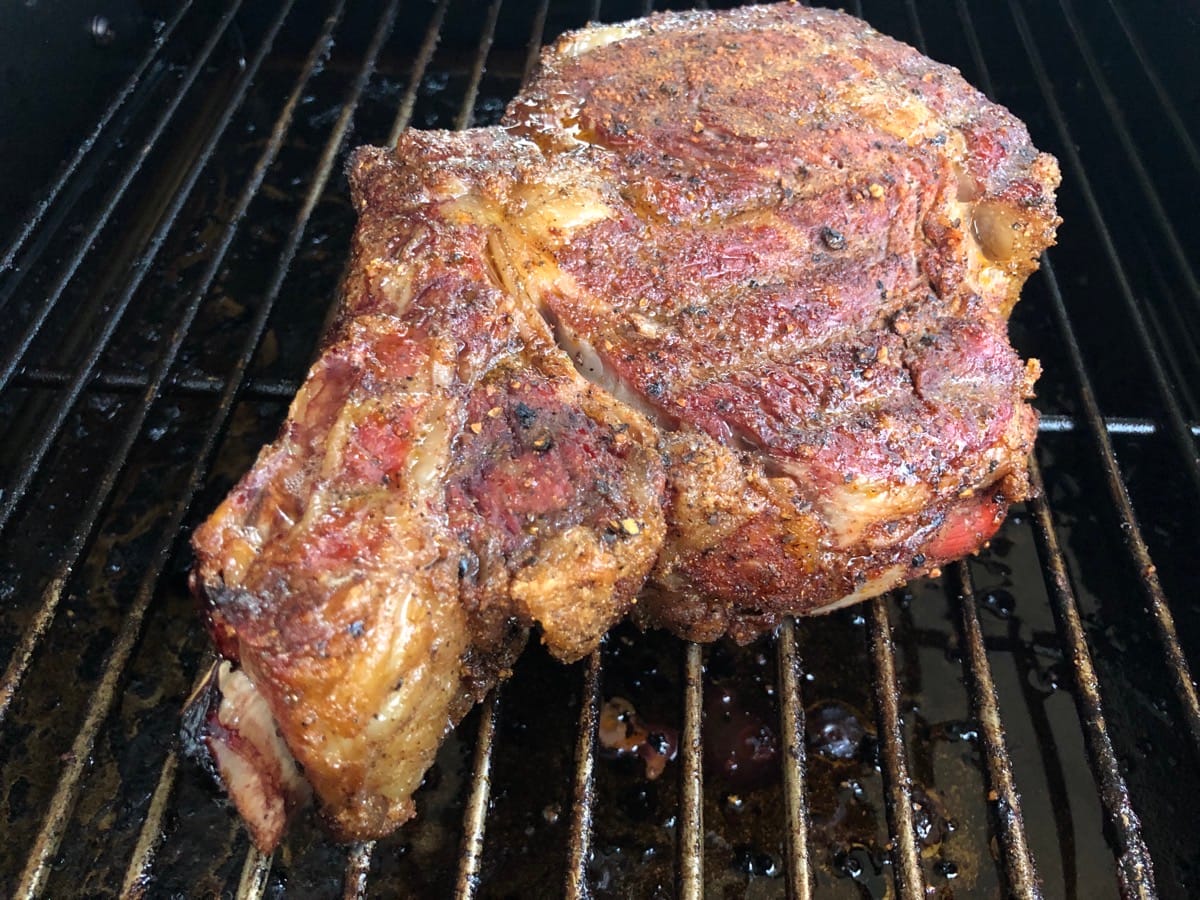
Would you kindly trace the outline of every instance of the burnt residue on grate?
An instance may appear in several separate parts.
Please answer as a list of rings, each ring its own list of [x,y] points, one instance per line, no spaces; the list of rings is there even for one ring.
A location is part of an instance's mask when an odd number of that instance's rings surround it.
[[[1200,29],[1195,11],[1164,1],[1149,18],[1127,0],[1099,4],[917,0],[848,4],[876,26],[952,64],[1026,121],[1038,142],[1063,160],[1062,237],[1012,317],[1013,343],[1044,361],[1037,405],[1047,416],[1037,453],[1045,497],[1015,511],[987,550],[939,579],[918,581],[886,602],[798,622],[781,638],[695,650],[667,636],[617,628],[592,668],[560,666],[534,645],[490,706],[472,713],[445,744],[417,799],[421,816],[387,839],[350,850],[330,843],[313,816],[304,817],[272,860],[255,856],[234,813],[176,748],[177,712],[208,659],[208,644],[185,588],[186,536],[270,440],[318,343],[354,228],[341,163],[355,143],[384,143],[399,128],[492,124],[543,42],[594,17],[614,21],[645,12],[646,3],[297,1],[173,10],[115,93],[31,210],[0,217],[0,415],[7,437],[0,445],[0,894],[353,896],[356,890],[401,897],[558,895],[578,862],[581,896],[697,896],[728,897],[885,897],[923,889],[935,896],[1185,897],[1200,891],[1195,810],[1200,773],[1179,662],[1200,659],[1196,430],[1200,409],[1200,290],[1196,278],[1199,105],[1184,72]],[[685,743],[689,707],[701,716],[697,747]],[[697,854],[684,839],[699,823]]]

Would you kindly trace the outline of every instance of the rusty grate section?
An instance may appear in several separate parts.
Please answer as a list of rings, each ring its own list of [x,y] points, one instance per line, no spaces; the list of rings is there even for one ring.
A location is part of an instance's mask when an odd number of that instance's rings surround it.
[[[1008,566],[996,553],[955,567],[923,588],[945,599],[945,627],[919,625],[910,593],[879,599],[827,622],[785,622],[753,663],[772,718],[771,781],[740,788],[712,749],[721,725],[711,697],[731,683],[724,649],[658,641],[671,664],[653,664],[649,705],[673,706],[678,760],[653,785],[626,766],[619,778],[599,741],[605,699],[635,689],[621,656],[640,651],[622,634],[574,669],[556,743],[566,770],[549,787],[538,770],[512,782],[544,689],[519,677],[495,691],[452,740],[413,836],[336,848],[307,824],[273,859],[256,852],[172,748],[170,718],[209,660],[199,628],[186,614],[183,535],[270,431],[295,388],[325,314],[351,212],[339,198],[339,164],[354,143],[392,141],[408,126],[469,127],[496,117],[547,38],[587,22],[650,12],[653,3],[331,1],[318,15],[291,0],[250,11],[240,0],[208,10],[185,1],[158,30],[129,77],[26,216],[1,222],[0,310],[12,318],[0,344],[0,411],[13,424],[0,462],[0,759],[8,820],[1,893],[488,896],[518,889],[571,896],[954,896],[956,870],[930,832],[938,803],[925,750],[924,697],[967,711],[956,731],[977,778],[954,783],[956,814],[984,847],[972,864],[972,885],[1017,897],[1186,895],[1200,890],[1194,818],[1175,798],[1193,787],[1200,752],[1200,704],[1188,660],[1200,630],[1187,563],[1200,549],[1179,510],[1200,498],[1199,411],[1190,386],[1200,376],[1196,220],[1176,200],[1182,186],[1199,187],[1198,124],[1187,94],[1165,79],[1172,30],[1148,29],[1121,3],[852,2],[851,11],[940,59],[949,57],[991,96],[1014,107],[1064,163],[1064,210],[1092,240],[1050,252],[1013,326],[1044,359],[1051,381],[1033,470],[1038,495],[1004,531],[1025,550],[1024,572],[1004,575],[1040,602],[1053,623],[1031,641],[1022,637],[1003,592],[979,585]],[[857,761],[879,769],[864,789],[849,775],[833,791],[865,790],[882,836],[869,854],[829,821],[829,775],[850,758],[831,755],[828,736],[856,733]],[[957,667],[957,700],[919,683],[921,652],[939,646]],[[860,681],[864,715],[830,719],[832,690]],[[505,821],[521,793],[545,793],[537,828],[527,820]],[[627,826],[614,791],[633,791],[655,826]],[[551,835],[538,860],[523,859],[509,846],[524,821],[525,835]],[[1164,149],[1147,147],[1136,95],[1163,125]],[[1110,337],[1083,315],[1082,293],[1100,293]],[[1123,641],[1137,641],[1147,670],[1125,683]],[[756,831],[727,810],[742,808],[746,795],[769,824]],[[771,832],[769,851],[733,846],[733,834]],[[1095,522],[1070,500],[1082,480],[1093,491]],[[1027,717],[1037,751],[1006,738]],[[1070,691],[1074,714],[1050,712],[1055,690]],[[1067,759],[1086,760],[1092,783],[1080,789]],[[79,184],[86,162],[107,173],[97,184]],[[1106,165],[1130,174],[1111,197]],[[1084,859],[1083,843],[1106,845],[1107,859]],[[1177,29],[1200,32],[1182,8]]]

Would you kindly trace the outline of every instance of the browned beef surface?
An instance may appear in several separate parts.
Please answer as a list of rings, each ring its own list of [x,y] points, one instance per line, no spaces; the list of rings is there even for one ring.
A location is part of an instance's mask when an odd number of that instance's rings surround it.
[[[531,626],[561,659],[577,659],[632,608],[639,621],[697,639],[752,638],[788,614],[814,613],[875,595],[981,546],[1027,489],[1026,460],[1037,424],[1028,400],[1038,365],[1020,361],[1006,339],[1007,315],[1055,229],[1056,162],[1033,148],[1022,124],[942,66],[843,14],[788,5],[677,15],[571,33],[547,50],[531,83],[509,107],[504,128],[406,134],[395,149],[360,149],[350,171],[359,224],[338,320],[280,435],[196,536],[195,581],[222,654],[240,668],[236,703],[268,712],[340,836],[380,836],[413,815],[412,797],[443,735],[509,666]],[[191,736],[208,745],[261,847],[275,844],[298,791],[262,760],[286,752],[265,738],[238,743],[234,711],[209,695]]]

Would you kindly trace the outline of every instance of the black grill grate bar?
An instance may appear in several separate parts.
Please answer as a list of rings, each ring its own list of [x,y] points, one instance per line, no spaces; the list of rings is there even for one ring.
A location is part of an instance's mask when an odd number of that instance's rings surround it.
[[[1149,55],[1127,20],[1118,3],[1108,0],[1108,5],[1133,51],[1143,68],[1143,72],[1150,83],[1170,123],[1185,151],[1194,169],[1200,172],[1200,152],[1169,93],[1154,68]]]
[[[968,49],[974,63],[977,77],[986,95],[994,100],[998,97],[990,75],[990,70],[985,60],[973,18],[967,5],[967,0],[955,0],[955,5],[962,29],[967,41]]]
[[[220,268],[242,218],[278,152],[309,79],[329,47],[332,30],[344,7],[344,1],[337,4],[335,14],[327,21],[308,58],[299,79],[276,122],[267,145],[254,168],[197,287],[184,310],[180,320],[143,387],[143,395],[86,504],[51,578],[42,594],[37,612],[9,661],[0,684],[0,722],[4,717],[42,635],[53,619],[64,587],[117,483],[153,403],[160,393],[190,326]],[[295,1],[288,0],[279,12],[269,39],[265,41],[243,76],[233,101],[223,114],[220,126],[211,133],[206,150],[172,205],[177,211],[209,154],[243,98],[278,29]],[[60,395],[55,427],[44,437],[38,460],[44,455],[78,395],[86,372],[75,375],[70,392]],[[0,522],[1,530],[35,473],[27,468],[6,495]]]
[[[125,394],[144,394],[154,377],[142,373],[100,372],[93,375],[87,386],[89,390],[106,393]],[[224,389],[224,379],[217,376],[193,375],[176,375],[167,378],[160,390],[165,394],[179,396],[209,396],[218,394]],[[297,379],[257,377],[248,381],[242,397],[253,399],[290,401],[301,385]],[[14,378],[13,386],[23,388],[60,388],[69,384],[73,376],[71,372],[58,368],[36,367],[27,368]]]
[[[252,846],[245,858],[235,895],[236,900],[259,900],[265,893],[271,871],[272,855],[263,853]]]
[[[1142,417],[1108,417],[1102,419],[1102,429],[1111,435],[1125,435],[1148,436],[1160,433],[1160,426],[1154,420]],[[1094,427],[1091,422],[1081,423],[1077,417],[1051,414],[1041,414],[1039,422],[1039,432],[1060,433],[1071,432],[1084,427]],[[1188,423],[1188,430],[1195,437],[1200,437],[1200,423]]]
[[[179,539],[182,522],[202,485],[238,399],[243,380],[263,336],[270,313],[274,307],[313,210],[330,177],[359,100],[373,70],[380,48],[394,25],[399,0],[392,0],[382,14],[357,76],[325,146],[304,202],[299,210],[269,286],[247,332],[239,357],[231,368],[229,381],[219,406],[202,441],[188,481],[162,530],[148,567],[103,668],[103,672],[58,783],[22,881],[31,890],[21,890],[20,897],[35,895],[45,877],[47,864],[64,831],[78,791],[80,781],[99,730],[117,698],[117,687],[141,633],[143,621],[162,575]]]
[[[233,235],[252,197],[258,190],[290,126],[294,111],[320,62],[328,53],[334,31],[344,12],[345,0],[338,0],[328,15],[302,67],[296,83],[277,118],[266,147],[260,157],[231,217],[226,231],[214,249],[213,257],[192,299],[192,304],[197,304],[206,293],[223,260]],[[177,752],[173,749],[165,761],[126,874],[123,896],[129,896],[134,886],[144,882],[153,863],[153,857],[162,838],[162,819],[173,790],[178,764]],[[72,549],[58,572],[60,584],[74,565],[86,536],[94,526],[98,512],[111,490],[141,426],[140,422],[130,424],[125,433],[125,441],[112,458],[109,469],[101,479],[96,497],[91,500],[82,518],[85,525],[72,540]],[[157,365],[150,382],[159,386],[146,394],[147,399],[140,411],[143,420],[155,395],[163,389],[159,378],[164,377],[178,349],[174,336],[171,343],[176,350],[167,352]],[[175,332],[180,340],[196,311],[190,304],[183,323]],[[285,396],[290,398],[297,389],[296,383],[288,383]],[[139,385],[144,391],[148,385]]]
[[[916,45],[923,55],[928,56],[928,48],[925,36],[916,5],[915,0],[906,0],[906,11],[913,34]]]
[[[1030,459],[1030,473],[1034,496],[1030,503],[1033,514],[1034,530],[1043,564],[1042,569],[1050,596],[1052,610],[1070,658],[1075,687],[1074,695],[1081,722],[1090,765],[1097,784],[1110,839],[1113,843],[1122,897],[1156,898],[1152,861],[1142,835],[1139,817],[1133,807],[1127,785],[1122,775],[1103,712],[1098,679],[1087,643],[1076,600],[1047,501],[1040,469],[1035,457]]]
[[[1094,446],[1100,457],[1107,487],[1119,516],[1126,545],[1148,599],[1159,636],[1167,652],[1171,677],[1182,705],[1194,746],[1200,749],[1200,703],[1190,669],[1178,640],[1173,619],[1139,525],[1093,390],[1056,276],[1049,251],[1041,262],[1051,301],[1051,307],[1078,384],[1079,398]],[[1046,74],[1023,14],[1010,0],[1010,6],[1046,102],[1051,109],[1067,149],[1082,175],[1082,169],[1061,112],[1050,90]],[[1087,179],[1082,177],[1081,184],[1090,207],[1102,231],[1102,237],[1122,286],[1122,292],[1139,325],[1144,326]],[[1183,467],[1195,485],[1200,478],[1200,469],[1196,464],[1196,446],[1189,429],[1175,405],[1171,433],[1188,448],[1193,465]],[[1150,347],[1152,364],[1159,363]],[[970,16],[962,6],[967,22]]]
[[[1013,0],[1009,0],[1009,7],[1044,101],[1058,132],[1063,151],[1077,175],[1076,181],[1088,208],[1106,256],[1116,277],[1120,294],[1133,325],[1133,331],[1146,357],[1149,369],[1168,418],[1168,430],[1187,463],[1182,470],[1200,497],[1200,460],[1177,397],[1164,368],[1120,257],[1061,108],[1054,94],[1051,83],[1023,12]],[[1043,259],[1049,262],[1048,252]]]
[[[1120,520],[1122,536],[1146,596],[1158,634],[1166,652],[1169,674],[1181,704],[1194,749],[1200,753],[1200,701],[1190,667],[1179,641],[1174,621],[1125,483],[1109,436],[1103,427],[1097,402],[1085,369],[1078,345],[1070,328],[1059,284],[1052,263],[1047,259],[1044,263],[1046,280],[1052,300],[1051,307],[1063,333],[1065,346],[1079,382],[1079,389],[1092,442],[1102,459],[1105,482]]]
[[[984,641],[969,567],[964,561],[954,565],[959,587],[957,603],[964,650],[963,661],[973,716],[979,725],[990,802],[994,813],[1009,895],[1022,900],[1041,900],[1042,888],[1028,843],[1011,761],[1003,733],[996,690]]]
[[[210,130],[183,181],[178,186],[146,246],[132,268],[118,299],[110,308],[87,353],[64,389],[54,397],[53,410],[45,416],[33,446],[25,453],[0,505],[0,532],[8,525],[38,474],[39,469],[101,359],[135,295],[218,144],[243,101],[270,46],[265,42],[250,65],[245,69],[214,127]],[[243,217],[278,152],[298,101],[303,82],[295,89],[243,191],[196,290],[187,304],[171,337],[162,350],[146,392],[125,432],[123,445],[109,469],[115,474],[124,462],[153,400],[157,397],[210,285],[214,282]],[[324,46],[313,51],[306,72],[310,73],[329,46],[327,37]],[[277,20],[276,31],[293,4],[286,2]]]
[[[540,51],[544,38],[544,30],[549,8],[549,0],[541,0],[535,13],[531,29],[531,33],[526,52],[526,57],[522,72],[522,84],[528,79],[538,60]]]
[[[117,113],[127,101],[193,4],[193,0],[185,0],[173,16],[156,34],[147,52],[105,110],[91,131],[81,143],[64,168],[27,215],[25,221],[18,229],[0,259],[0,275],[11,267],[16,256],[29,238],[37,229],[46,214],[54,204],[62,190],[75,174],[79,166],[92,150]],[[28,258],[22,262],[27,266],[31,264],[32,260]]]
[[[123,660],[117,671],[111,673],[107,668],[95,695],[101,702],[92,705],[72,746],[72,754],[52,797],[49,809],[22,874],[17,896],[26,897],[38,895],[44,885],[50,858],[56,853],[71,813],[79,780],[94,745],[95,735],[114,700],[117,679],[124,666]],[[0,718],[6,710],[27,668],[33,652],[53,617],[66,579],[66,572],[57,573],[45,590],[40,608],[8,666],[0,690]],[[244,74],[239,101],[270,50],[279,31],[295,0],[285,0]],[[114,646],[111,659],[128,658],[136,641],[136,631],[128,635],[123,624],[121,637]],[[205,152],[209,152],[233,114],[229,109],[211,138]],[[94,523],[94,519],[80,538],[81,545]],[[139,625],[145,611],[144,606],[136,619]],[[129,624],[135,617],[131,615],[125,622]],[[218,33],[223,32],[225,26],[219,26]],[[71,565],[78,555],[72,554]],[[197,173],[203,162],[197,164]]]
[[[253,377],[247,382],[242,394],[243,399],[290,401],[302,384],[298,379],[275,377]],[[199,375],[179,375],[168,378],[162,390],[165,396],[202,396],[220,394],[225,380],[217,376]],[[143,393],[151,380],[144,374],[120,372],[99,372],[93,376],[87,387],[92,391],[119,394]],[[1151,436],[1162,432],[1159,423],[1151,418],[1135,416],[1109,416],[1103,418],[1103,427],[1111,435]],[[57,388],[69,383],[71,373],[55,367],[25,368],[14,380],[14,386],[24,388]],[[1067,433],[1089,427],[1077,417],[1052,413],[1040,413],[1038,426],[1040,432]],[[1186,427],[1194,437],[1200,437],[1200,422],[1189,422]]]
[[[808,815],[806,782],[807,768],[804,707],[802,695],[802,664],[796,641],[794,620],[788,616],[780,626],[777,647],[777,662],[781,703],[781,732],[783,744],[783,780],[786,812],[787,894],[790,900],[808,900],[813,895],[812,868],[808,839]]]
[[[1200,477],[1196,473],[1194,447],[1189,451],[1190,436],[1200,434],[1200,427],[1185,422],[1173,392],[1163,372],[1146,331],[1127,279],[1087,179],[1082,178],[1083,187],[1093,218],[1097,223],[1111,264],[1116,272],[1126,304],[1138,325],[1142,326],[1140,335],[1150,358],[1152,370],[1156,371],[1156,383],[1166,402],[1169,415],[1168,430],[1183,450],[1193,461],[1190,473],[1194,484],[1200,491]],[[988,96],[993,98],[997,96],[970,11],[965,0],[956,0],[956,8],[980,82]],[[1034,58],[1030,42],[1026,41],[1026,50],[1040,75],[1043,94],[1052,111],[1064,144],[1076,161],[1076,169],[1083,171],[1066,128],[1065,120],[1052,95],[1046,93],[1046,80],[1044,68],[1040,66],[1040,57]],[[1080,355],[1079,362],[1072,367],[1077,374],[1085,373]],[[1052,424],[1043,430],[1073,430],[1056,428],[1052,417],[1043,417],[1044,421],[1049,418]],[[1074,343],[1073,330],[1064,315],[1064,321]],[[1043,258],[1048,266],[1050,257],[1048,252]]]
[[[564,894],[568,900],[585,900],[591,896],[588,881],[588,864],[590,859],[595,798],[595,759],[601,697],[601,647],[590,655],[585,670],[581,699],[581,705],[576,747],[572,806],[565,877]]]
[[[1181,408],[1190,412],[1193,417],[1200,406],[1192,383],[1195,364],[1200,358],[1200,347],[1185,316],[1184,304],[1174,302],[1174,288],[1164,289],[1163,274],[1153,257],[1147,255],[1147,261],[1152,268],[1160,286],[1152,294],[1163,298],[1167,301],[1161,304],[1147,303],[1142,310],[1146,316],[1148,325],[1158,347],[1166,348],[1165,356],[1173,386],[1178,396]],[[1148,249],[1142,237],[1143,252]]]
[[[473,900],[478,891],[483,856],[486,818],[489,805],[494,737],[499,714],[500,688],[495,688],[482,705],[479,729],[476,741],[471,788],[464,819],[460,856],[460,862],[454,896],[460,900]]]
[[[1097,60],[1093,48],[1080,26],[1070,0],[1059,0],[1059,4],[1070,31],[1096,87],[1109,119],[1115,129],[1117,137],[1133,170],[1134,176],[1166,239],[1169,251],[1194,301],[1200,304],[1200,284],[1157,190],[1152,181],[1134,141],[1125,117]]]
[[[178,753],[172,748],[165,760],[149,804],[130,863],[127,867],[121,891],[121,897],[127,900],[141,900],[150,884],[150,874],[155,856],[162,839],[162,820],[171,798],[178,771],[179,760]]]
[[[900,710],[900,691],[895,662],[895,650],[888,610],[887,595],[870,600],[867,621],[867,638],[872,664],[872,683],[879,738],[886,812],[898,900],[919,900],[925,896],[925,888],[920,868],[914,816],[912,787],[904,747],[903,729]]]
[[[1152,863],[1107,731],[1096,675],[1081,624],[1078,609],[1045,495],[1040,469],[1035,455],[1030,462],[1035,530],[1043,563],[1043,573],[1050,591],[1052,609],[1071,662],[1076,687],[1075,696],[1093,774],[1099,788],[1104,814],[1117,844],[1118,875],[1124,896],[1156,897]],[[1052,300],[1051,305],[1068,351],[1072,369],[1079,382],[1080,395],[1091,432],[1101,454],[1107,481],[1123,517],[1127,510],[1127,546],[1145,549],[1108,436],[1105,432],[1083,360],[1047,252],[1042,263]],[[1009,4],[1044,98],[1052,114],[1066,150],[1078,172],[1083,170],[1062,114],[1049,88],[1046,73],[1020,9]],[[1128,284],[1087,178],[1081,178],[1081,187],[1101,233],[1102,239],[1136,323],[1142,324]],[[989,94],[992,86],[964,0],[957,4]],[[1141,570],[1142,583],[1161,598],[1161,590],[1151,568]],[[1190,679],[1185,670],[1174,675]],[[1160,610],[1170,616],[1163,601]],[[1151,353],[1152,364],[1158,359]]]
[[[682,900],[700,900],[704,894],[704,852],[702,719],[703,713],[703,657],[701,645],[689,641],[685,646],[684,679],[684,717],[680,748],[682,760],[681,783],[681,808],[679,820],[679,894]]]
[[[375,846],[375,841],[354,843],[349,852],[346,871],[343,884],[343,900],[358,900],[367,896],[367,884],[370,866]]]
[[[151,873],[156,853],[164,837],[163,820],[172,797],[176,779],[178,775],[179,753],[177,747],[172,747],[164,761],[140,829],[138,839],[126,870],[121,896],[125,900],[140,900],[152,882]],[[194,679],[189,696],[193,695],[210,676],[212,670],[219,663],[215,662],[199,667],[200,674]]]
[[[473,122],[475,102],[483,74],[487,57],[494,39],[495,30],[503,0],[492,0],[484,27],[472,66],[470,78],[464,94],[463,102],[455,122],[455,130],[462,130],[470,127]]]
[[[419,87],[440,39],[441,30],[449,0],[440,0],[434,11],[413,63],[410,73],[408,87],[399,107],[388,138],[388,147],[394,147],[403,131],[408,127],[415,107]]]
[[[22,359],[95,242],[171,120],[177,109],[216,48],[244,0],[233,0],[206,41],[157,120],[151,132],[101,203],[100,208],[83,231],[74,249],[63,263],[60,274],[47,295],[38,306],[13,348],[0,364],[0,391],[7,385]],[[15,269],[0,293],[0,310],[15,293],[29,269],[22,265]]]

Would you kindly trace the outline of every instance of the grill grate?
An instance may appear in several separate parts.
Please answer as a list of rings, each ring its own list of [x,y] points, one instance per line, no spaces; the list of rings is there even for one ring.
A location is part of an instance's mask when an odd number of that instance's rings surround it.
[[[446,775],[423,790],[422,820],[386,841],[338,849],[304,828],[274,859],[257,853],[170,747],[176,708],[210,658],[183,595],[184,536],[277,423],[325,315],[315,283],[332,286],[340,253],[322,250],[349,226],[338,170],[347,148],[416,126],[486,124],[529,71],[545,38],[590,19],[616,20],[649,11],[651,3],[460,2],[347,4],[290,0],[253,12],[237,0],[215,11],[180,3],[38,203],[19,221],[0,223],[8,236],[0,261],[0,307],[14,324],[0,342],[0,414],[14,425],[0,459],[0,648],[6,660],[0,687],[1,812],[10,824],[0,892],[25,897],[76,891],[133,896],[197,892],[256,898],[286,885],[305,895],[485,895],[518,889],[591,895],[763,896],[890,892],[903,899],[956,894],[951,869],[928,860],[932,764],[917,753],[923,695],[915,672],[925,640],[903,593],[817,623],[785,623],[765,649],[779,745],[778,872],[750,860],[735,876],[721,870],[735,826],[714,806],[707,709],[716,650],[657,640],[681,658],[681,676],[655,676],[674,693],[681,734],[670,825],[673,883],[651,884],[662,866],[645,846],[639,864],[612,864],[611,780],[597,744],[604,697],[622,689],[619,634],[584,662],[569,708],[575,740],[561,817],[547,805],[546,822],[563,853],[502,889],[498,847],[518,826],[495,820],[509,793],[502,748],[524,713],[521,678],[493,692],[442,756],[458,755],[463,784]],[[1007,524],[1005,541],[1026,540],[1034,578],[1044,582],[1054,631],[1027,642],[1007,610],[1002,634],[979,614],[995,595],[976,584],[1008,564],[993,555],[960,565],[921,588],[946,599],[949,625],[932,635],[960,665],[983,793],[954,798],[982,843],[993,839],[997,873],[974,861],[975,883],[1020,898],[1099,895],[1106,878],[1080,870],[1075,844],[1091,821],[1111,847],[1112,895],[1158,897],[1197,891],[1195,816],[1173,804],[1196,785],[1200,707],[1186,652],[1200,641],[1200,612],[1183,602],[1200,584],[1186,562],[1198,550],[1185,508],[1200,496],[1199,411],[1187,384],[1200,376],[1200,285],[1191,265],[1195,241],[1161,174],[1164,152],[1184,184],[1196,185],[1200,169],[1188,99],[1163,81],[1154,61],[1200,29],[1194,15],[1172,8],[1179,34],[1137,26],[1119,0],[1081,16],[1071,1],[970,6],[967,0],[909,0],[902,6],[856,2],[850,10],[939,59],[959,53],[966,76],[1030,121],[1036,140],[1064,161],[1065,246],[1048,254],[1013,324],[1046,363],[1048,386],[1027,520]],[[832,828],[817,811],[820,720],[809,711],[830,689],[811,670],[831,671],[823,646],[846,637],[875,720],[883,850],[876,876],[822,848]],[[1018,785],[1035,808],[1029,749],[1011,743],[1021,695],[1050,789],[1054,836],[1022,815]],[[1073,724],[1035,708],[1029,680],[1043,671],[1036,655],[1059,663],[1078,715]],[[1170,128],[1171,150],[1147,150],[1116,79],[1137,83]],[[1112,141],[1099,148],[1076,136],[1089,109],[1104,116]],[[1133,175],[1115,200],[1098,191],[1096,173],[1118,163]],[[1091,292],[1103,294],[1109,335],[1085,318]],[[1095,794],[1071,788],[1075,757],[1091,766]],[[1141,657],[1121,652],[1112,628],[1130,623]],[[1070,490],[1100,495],[1092,520],[1079,515]],[[1124,557],[1085,556],[1079,544],[1096,536]],[[1099,255],[1071,240],[1074,229],[1094,235]],[[1130,330],[1130,347],[1111,348],[1114,327]],[[1058,34],[1070,59],[1042,55]],[[1144,473],[1160,460],[1171,466],[1165,482]],[[1076,64],[1077,83],[1063,81],[1061,67]],[[1138,66],[1111,74],[1122,56]],[[1113,674],[1145,662],[1146,674]]]

